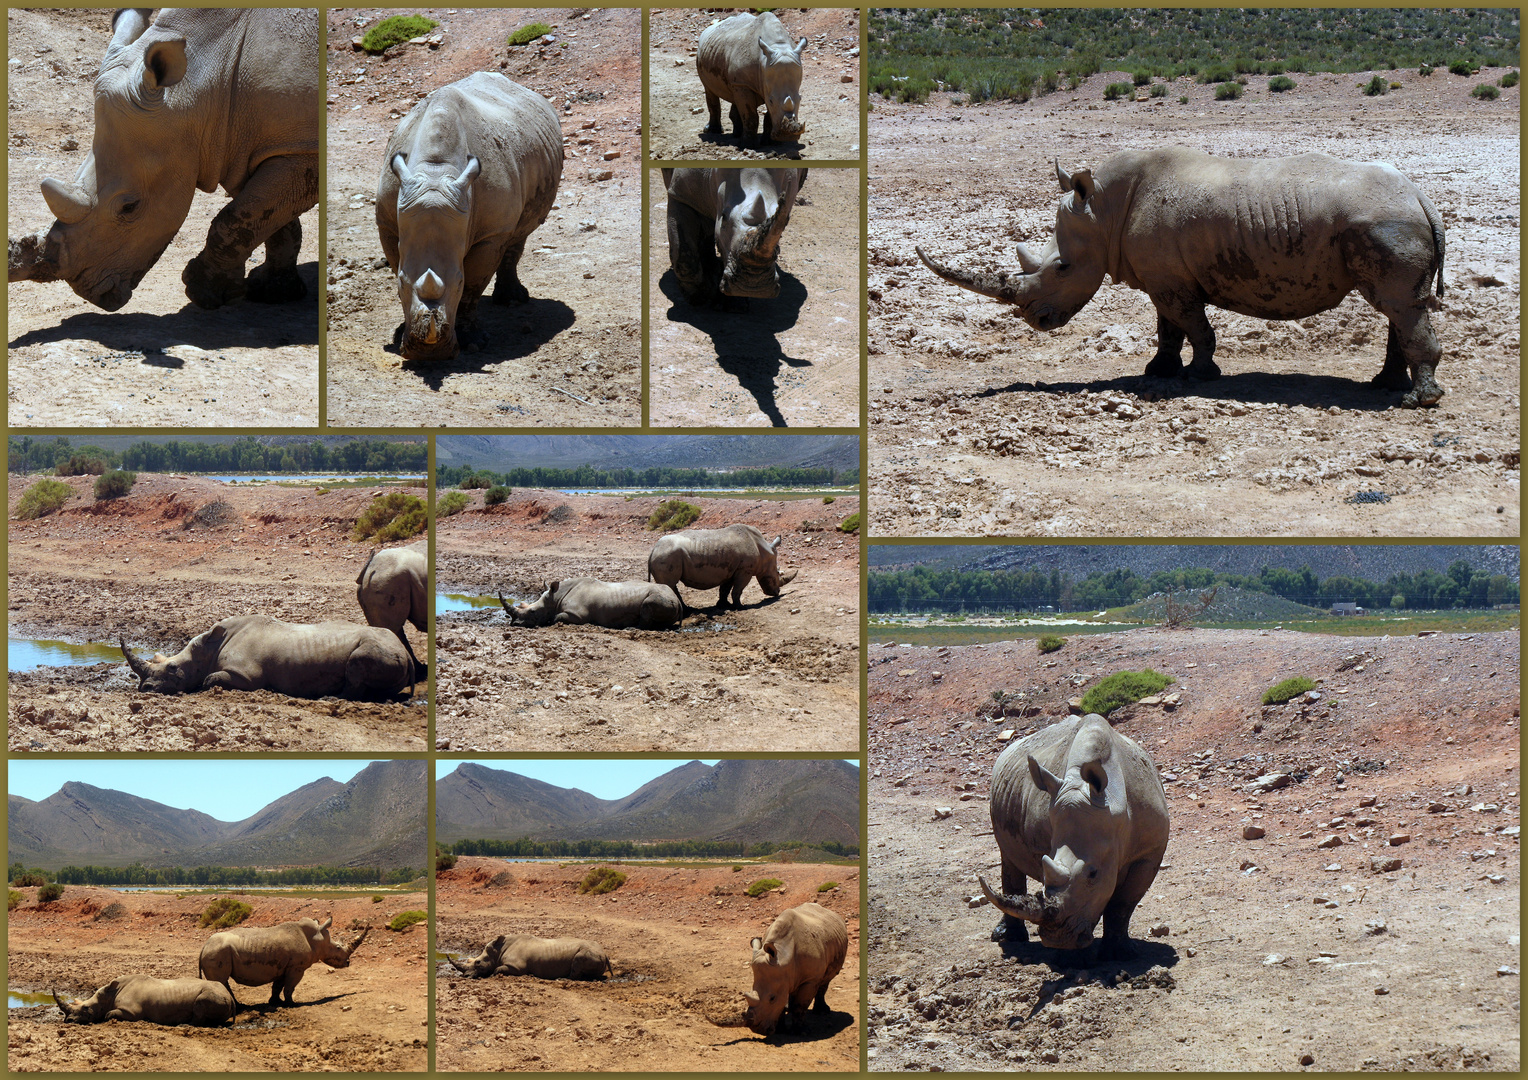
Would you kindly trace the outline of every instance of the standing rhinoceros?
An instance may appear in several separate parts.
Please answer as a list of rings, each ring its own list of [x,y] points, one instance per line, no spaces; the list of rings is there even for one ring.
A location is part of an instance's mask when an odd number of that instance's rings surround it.
[[[202,947],[198,960],[199,975],[204,979],[219,983],[231,993],[230,980],[246,986],[272,985],[269,1005],[293,1004],[293,992],[309,967],[321,962],[333,968],[347,968],[352,955],[369,933],[369,926],[346,948],[337,944],[330,938],[331,916],[322,923],[306,918],[269,927],[241,927],[214,933]]]
[[[809,1007],[818,1012],[829,1011],[825,997],[830,982],[840,972],[846,956],[848,937],[845,921],[834,912],[813,902],[785,910],[774,919],[763,938],[752,938],[753,989],[744,993],[747,1004],[745,1019],[750,1031],[767,1036],[773,1033],[787,1007],[790,1021],[800,1023]]]
[[[780,572],[777,559],[781,536],[767,542],[758,528],[748,525],[738,524],[715,530],[685,530],[662,537],[650,551],[647,570],[649,580],[670,587],[683,604],[678,587],[679,582],[696,589],[720,588],[716,606],[725,608],[730,590],[733,606],[740,606],[742,593],[750,581],[756,577],[762,590],[769,596],[777,596],[782,586],[793,581],[799,571]]]
[[[549,582],[537,601],[510,606],[500,592],[499,599],[513,626],[540,627],[551,623],[590,624],[611,628],[663,629],[681,620],[682,606],[674,591],[662,585],[645,582],[608,582],[586,577]]]
[[[405,116],[389,141],[377,188],[376,217],[382,249],[396,277],[404,318],[394,340],[409,360],[448,360],[463,346],[483,344],[472,324],[476,306],[490,279],[497,275],[492,299],[497,305],[527,303],[530,293],[519,280],[517,268],[528,236],[545,220],[556,198],[564,161],[560,122],[545,98],[494,72],[478,72],[432,92]]]
[[[187,693],[213,687],[236,690],[266,689],[297,697],[337,696],[355,700],[386,699],[413,685],[414,663],[395,635],[384,629],[343,622],[329,622],[311,625],[291,624],[266,616],[250,615],[223,619],[208,631],[192,639],[180,653],[167,657],[157,653],[147,662],[136,657],[121,639],[122,652],[139,681],[138,690],[169,694]]]
[[[1004,916],[992,933],[993,941],[1028,941],[1025,921],[1037,922],[1042,945],[1075,950],[1093,944],[1093,927],[1102,916],[1104,929],[1099,958],[1118,958],[1131,954],[1128,936],[1130,916],[1153,883],[1169,840],[1169,822],[1165,794],[1154,763],[1136,743],[1112,728],[1101,715],[1091,714],[1059,722],[1009,745],[995,761],[990,796],[990,812],[1001,857],[1002,893],[994,892],[979,875],[981,889]],[[1026,896],[1027,877],[1043,882],[1043,892]]]
[[[71,184],[51,177],[42,180],[42,196],[57,219],[47,234],[11,242],[9,280],[65,280],[84,299],[111,312],[120,309],[169,244],[188,213],[196,189],[211,192],[221,186],[233,200],[214,218],[203,250],[187,264],[182,275],[188,297],[202,308],[216,308],[241,296],[264,303],[296,300],[306,292],[295,268],[301,244],[300,216],[317,201],[320,74],[316,9],[164,8],[150,26],[150,9],[120,10],[95,85],[95,126],[92,148]],[[245,277],[245,263],[261,243],[267,248],[264,263]]]
[[[428,669],[415,655],[403,628],[406,621],[421,632],[428,633],[428,541],[420,541],[406,547],[383,549],[374,552],[357,578],[357,600],[369,625],[390,630],[398,636],[415,667],[415,678],[422,681],[428,678]]]
[[[469,963],[463,963],[448,955],[448,961],[458,970],[473,977],[529,975],[545,979],[599,979],[614,969],[605,951],[597,944],[583,939],[563,937],[549,939],[526,935],[500,936],[486,944],[483,952]]]
[[[67,1003],[60,999],[55,990],[53,997],[66,1021],[81,1023],[97,1023],[109,1020],[143,1021],[165,1025],[219,1026],[232,1019],[238,1011],[238,1004],[227,987],[217,982],[191,978],[163,979],[142,975],[133,975],[117,979],[95,991],[90,998]]]
[[[767,144],[779,139],[793,138],[806,130],[799,117],[802,52],[807,40],[803,37],[795,45],[774,13],[757,14],[741,13],[711,25],[700,35],[696,55],[697,70],[705,91],[709,120],[705,133],[722,134],[720,100],[727,99],[734,136],[750,146],[758,144],[758,108],[764,106],[762,142]]]
[[[757,169],[662,169],[667,195],[667,225],[671,266],[686,299],[695,306],[720,305],[723,297],[738,298],[737,311],[746,306],[746,298],[770,299],[779,295],[778,250],[797,195],[806,178],[807,169]]]
[[[1115,154],[1096,170],[1055,171],[1063,193],[1054,234],[1043,250],[1016,249],[1022,273],[978,273],[948,269],[917,249],[926,266],[949,282],[1017,306],[1027,324],[1042,331],[1061,327],[1090,301],[1106,276],[1147,293],[1157,312],[1158,350],[1144,371],[1147,376],[1216,379],[1215,334],[1203,310],[1207,304],[1265,320],[1302,319],[1336,307],[1354,288],[1390,322],[1384,365],[1372,384],[1406,392],[1402,406],[1434,405],[1445,393],[1433,377],[1441,352],[1428,312],[1438,305],[1429,288],[1443,295],[1444,228],[1436,209],[1415,185],[1389,164],[1347,162],[1314,152],[1287,159],[1224,159],[1181,147]],[[1192,362],[1184,372],[1180,351],[1186,336],[1192,347]]]

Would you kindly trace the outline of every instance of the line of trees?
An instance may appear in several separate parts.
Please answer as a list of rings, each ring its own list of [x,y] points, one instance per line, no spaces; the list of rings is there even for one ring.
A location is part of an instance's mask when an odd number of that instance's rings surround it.
[[[8,472],[19,474],[50,472],[74,458],[99,460],[109,467],[152,472],[231,473],[259,474],[321,472],[423,473],[428,467],[427,442],[395,442],[373,439],[355,439],[333,448],[318,441],[267,446],[248,436],[224,444],[171,440],[161,443],[141,441],[120,452],[89,444],[76,447],[65,437],[43,440],[24,435],[8,437]]]
[[[297,867],[266,871],[243,867],[209,866],[185,867],[152,867],[136,862],[124,867],[79,866],[67,865],[56,871],[27,867],[16,861],[8,867],[8,878],[12,883],[46,881],[54,881],[64,884],[103,886],[221,886],[377,885],[405,884],[422,876],[422,871],[407,867],[388,869],[376,866],[358,867],[323,866]]]
[[[459,487],[470,478],[478,478],[477,486],[501,485],[506,487],[563,489],[572,488],[635,488],[678,489],[731,487],[746,488],[776,488],[846,486],[858,484],[858,468],[804,467],[773,466],[725,471],[700,468],[663,467],[598,469],[586,464],[575,468],[519,467],[500,472],[466,466],[437,466],[437,488]]]
[[[537,841],[527,837],[516,840],[466,839],[438,846],[449,854],[506,858],[589,858],[594,859],[637,858],[706,858],[765,857],[779,851],[814,847],[839,857],[852,858],[859,856],[859,847],[829,840],[810,843],[799,841],[778,842],[700,841],[695,840],[647,842],[580,839]]]

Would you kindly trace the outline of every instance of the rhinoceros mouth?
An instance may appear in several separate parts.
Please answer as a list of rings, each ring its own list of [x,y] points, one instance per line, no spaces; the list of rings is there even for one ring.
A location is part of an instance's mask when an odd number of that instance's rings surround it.
[[[453,359],[457,355],[458,347],[454,333],[447,331],[434,342],[428,342],[422,338],[411,333],[405,334],[400,346],[400,351],[405,359],[419,361],[436,361]]]

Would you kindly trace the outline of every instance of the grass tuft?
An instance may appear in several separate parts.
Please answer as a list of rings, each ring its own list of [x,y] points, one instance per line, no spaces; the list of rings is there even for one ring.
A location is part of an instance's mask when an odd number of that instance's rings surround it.
[[[390,47],[423,35],[440,24],[434,20],[420,15],[390,16],[362,35],[362,47],[364,51],[374,54],[383,52]]]
[[[1156,693],[1172,683],[1174,679],[1148,668],[1141,671],[1123,671],[1107,677],[1101,681],[1084,695],[1081,702],[1084,713],[1096,713],[1106,716],[1115,709],[1134,703],[1147,696]]]
[[[221,897],[213,901],[205,908],[200,917],[199,924],[202,928],[223,929],[236,925],[247,919],[252,912],[250,905],[228,897]]]
[[[626,882],[627,875],[608,866],[599,866],[590,869],[580,883],[578,889],[580,894],[602,895],[613,891]]]

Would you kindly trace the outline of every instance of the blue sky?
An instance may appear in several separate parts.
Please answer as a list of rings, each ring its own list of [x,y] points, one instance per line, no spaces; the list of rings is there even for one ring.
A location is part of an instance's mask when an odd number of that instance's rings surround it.
[[[563,788],[576,788],[602,799],[618,799],[630,794],[646,783],[695,759],[691,758],[661,759],[576,760],[560,759],[476,759],[444,758],[436,762],[436,780],[453,772],[464,759],[487,768],[511,772]],[[715,765],[718,759],[700,759],[705,765]],[[858,766],[858,759],[845,759]]]

